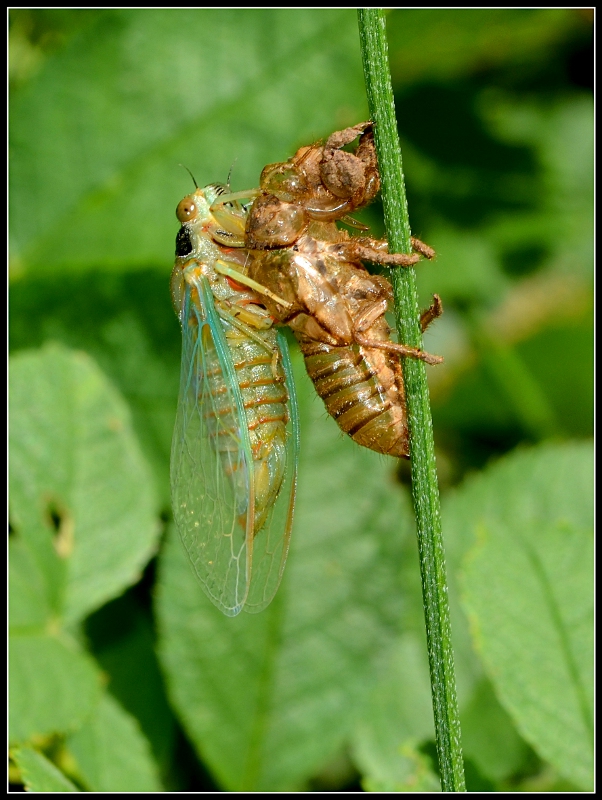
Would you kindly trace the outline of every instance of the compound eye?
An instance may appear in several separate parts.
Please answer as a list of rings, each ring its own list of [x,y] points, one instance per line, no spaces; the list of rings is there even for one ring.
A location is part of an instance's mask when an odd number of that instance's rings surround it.
[[[181,223],[187,222],[192,220],[198,215],[198,208],[194,196],[189,196],[181,200],[176,209],[176,216]]]

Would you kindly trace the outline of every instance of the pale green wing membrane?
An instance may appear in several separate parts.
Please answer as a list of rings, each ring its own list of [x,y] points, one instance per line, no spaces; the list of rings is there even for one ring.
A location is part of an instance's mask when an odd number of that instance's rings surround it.
[[[253,543],[254,497],[252,456],[243,403],[229,349],[208,282],[204,277],[198,277],[192,289],[187,283],[182,310],[182,356],[180,393],[172,447],[171,468],[172,503],[175,521],[188,556],[195,572],[210,600],[228,616],[237,615],[245,603],[251,578],[251,562]]]
[[[254,538],[250,588],[244,608],[246,612],[255,613],[260,612],[270,603],[279,586],[288,553],[292,524],[297,482],[297,469],[299,450],[299,420],[291,365],[286,338],[279,331],[276,339],[279,352],[279,360],[283,368],[288,396],[287,410],[288,414],[286,445],[286,461],[284,478],[278,494],[265,522]]]

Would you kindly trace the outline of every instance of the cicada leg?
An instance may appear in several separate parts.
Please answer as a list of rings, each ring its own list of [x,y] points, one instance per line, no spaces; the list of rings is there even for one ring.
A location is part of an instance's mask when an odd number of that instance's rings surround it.
[[[272,300],[285,308],[291,308],[291,303],[281,298],[266,287],[252,279],[240,271],[229,266],[226,261],[220,259],[215,262],[214,267],[215,271],[226,276],[231,278],[242,285],[246,286],[253,289],[259,293],[272,299]]]
[[[412,249],[429,260],[433,259],[436,254],[435,250],[431,247],[415,237],[411,237]]]
[[[242,200],[252,200],[256,197],[261,194],[261,189],[254,188],[256,189],[247,190],[231,193],[223,194],[211,205],[210,210],[213,213],[218,208],[227,204]]]
[[[356,341],[363,345],[398,353],[403,356],[415,358],[421,360],[430,365],[435,365],[443,362],[443,357],[433,355],[419,349],[410,346],[397,344],[389,342],[370,341],[361,336],[361,330],[359,335],[356,334]],[[443,308],[441,300],[439,296],[435,293],[432,304],[421,314],[420,321],[422,333],[426,330],[431,323],[443,313]],[[376,313],[376,307],[373,312]]]
[[[429,308],[422,312],[420,319],[421,329],[423,333],[434,320],[442,315],[443,311],[442,303],[439,295],[435,294],[433,296],[433,301],[429,307]]]
[[[270,318],[266,316],[265,310],[258,307],[256,311],[248,307],[250,306],[242,307],[222,300],[215,303],[217,312],[221,318],[230,324],[240,332],[252,340],[261,347],[271,354],[273,348],[259,335],[258,331],[264,331],[272,327],[272,323]]]
[[[431,364],[437,364],[443,361],[442,357],[434,356],[416,348],[389,342],[375,342],[363,336],[364,331],[369,331],[376,321],[386,313],[388,306],[387,299],[369,305],[362,312],[361,316],[355,318],[355,340],[360,344],[394,352],[407,356],[417,358]],[[442,314],[443,310],[441,301],[438,295],[434,295],[432,305],[422,313],[420,321],[423,333],[430,323]]]
[[[365,131],[373,125],[372,121],[366,121],[339,131],[337,131],[330,135],[326,141],[324,147],[325,150],[330,150],[339,149],[352,142]]]
[[[389,305],[388,298],[383,298],[380,300],[372,303],[362,310],[361,314],[355,317],[354,322],[356,332],[362,333],[370,329],[375,322],[387,312]]]
[[[397,266],[407,267],[412,266],[420,261],[421,256],[430,260],[436,256],[435,250],[415,237],[411,238],[412,248],[415,252],[411,255],[400,253],[388,253],[388,241],[373,239],[369,237],[356,237],[340,244],[340,248],[343,255],[351,260],[363,260],[390,267]]]
[[[408,345],[396,344],[396,343],[371,340],[360,334],[356,334],[355,339],[357,343],[363,346],[371,348],[378,349],[423,361],[428,364],[433,365],[439,364],[444,361],[443,357],[430,354],[417,348]]]

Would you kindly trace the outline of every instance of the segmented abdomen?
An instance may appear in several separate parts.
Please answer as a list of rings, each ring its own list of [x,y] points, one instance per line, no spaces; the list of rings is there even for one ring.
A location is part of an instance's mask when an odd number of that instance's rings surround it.
[[[382,454],[405,457],[409,454],[403,378],[399,362],[396,357],[382,350],[355,345],[335,347],[298,336],[308,373],[324,402],[329,413],[337,422],[340,428],[358,443]]]
[[[260,530],[281,488],[286,466],[286,427],[288,420],[288,396],[281,360],[272,356],[278,352],[276,331],[272,329],[259,334],[268,347],[263,346],[227,323],[223,323],[243,402],[252,453],[254,476],[254,532]],[[239,449],[241,437],[239,427],[241,423],[236,409],[232,408],[222,378],[216,379],[211,368],[207,374],[209,390],[214,398],[213,408],[217,409],[221,425],[209,420],[210,434],[219,453],[224,472],[233,481],[246,481],[247,477],[240,468]],[[248,494],[247,487],[241,486],[238,495],[245,498]],[[244,515],[246,508],[240,508],[239,513]]]

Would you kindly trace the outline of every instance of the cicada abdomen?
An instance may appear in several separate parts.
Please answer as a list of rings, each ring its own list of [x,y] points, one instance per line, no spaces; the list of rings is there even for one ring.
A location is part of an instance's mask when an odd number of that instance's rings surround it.
[[[234,373],[234,378],[239,388],[244,412],[244,424],[248,433],[253,466],[254,537],[261,528],[281,489],[286,469],[287,425],[289,419],[289,395],[286,385],[286,377],[280,355],[281,342],[274,327],[262,331],[259,342],[232,324],[226,316],[221,321]],[[208,421],[215,448],[220,454],[225,473],[238,483],[247,479],[243,471],[237,470],[233,451],[240,446],[239,426],[241,419],[239,409],[232,406],[225,384],[225,377],[216,353],[207,339],[204,346],[208,355],[206,380],[213,397],[212,409]],[[239,485],[239,496],[244,497],[245,485]],[[244,514],[246,508],[241,508],[239,513]]]
[[[233,616],[243,609],[258,612],[270,602],[279,584],[287,554],[295,496],[298,443],[297,417],[290,364],[284,337],[273,328],[272,319],[244,275],[245,251],[239,248],[233,251],[223,244],[245,215],[234,207],[229,220],[224,209],[218,223],[209,208],[222,187],[210,186],[187,197],[177,208],[182,227],[177,238],[176,261],[172,275],[172,293],[183,334],[181,384],[171,463],[172,501],[176,525],[195,572],[208,596],[226,615]]]

